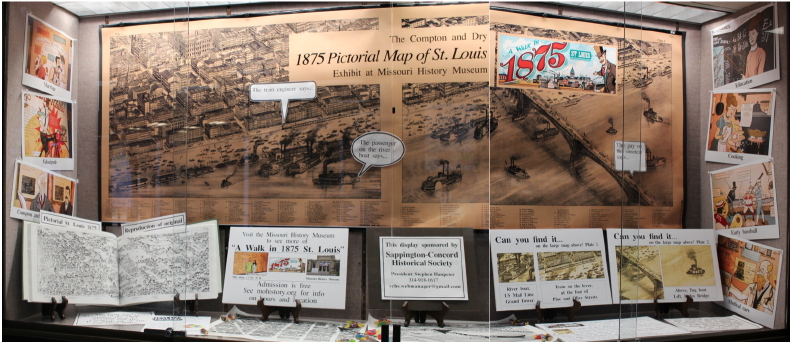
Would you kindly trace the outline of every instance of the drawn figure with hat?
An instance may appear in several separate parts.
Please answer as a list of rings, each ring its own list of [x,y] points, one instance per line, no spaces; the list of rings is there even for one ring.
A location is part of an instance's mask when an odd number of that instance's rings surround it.
[[[601,70],[593,73],[595,75],[599,76],[603,76],[605,81],[604,88],[604,92],[612,94],[616,94],[616,66],[612,63],[606,59],[606,51],[603,46],[596,46],[594,50],[599,60],[602,65]]]
[[[757,75],[763,73],[766,59],[766,53],[763,48],[758,46],[757,42],[761,29],[762,22],[761,13],[759,13],[750,20],[748,28],[748,34],[750,49],[746,57],[745,72],[742,76],[745,78],[749,78]]]
[[[715,203],[716,211],[714,216],[715,224],[715,229],[726,229],[728,223],[726,219],[723,215],[726,210],[728,210],[726,202],[722,199],[722,195]]]

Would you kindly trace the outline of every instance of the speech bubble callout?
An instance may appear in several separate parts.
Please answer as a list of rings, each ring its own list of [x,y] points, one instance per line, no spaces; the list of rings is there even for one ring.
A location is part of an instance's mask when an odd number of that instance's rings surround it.
[[[387,132],[376,131],[365,133],[354,140],[351,147],[353,158],[364,165],[357,176],[360,177],[373,166],[380,167],[386,167],[398,163],[403,157],[405,153],[405,146],[403,142],[399,137]]]
[[[288,111],[288,103],[292,100],[312,100],[316,98],[317,94],[317,87],[315,82],[311,81],[303,82],[262,83],[250,85],[250,100],[254,102],[273,101],[281,101],[282,123],[285,124]]]
[[[614,167],[616,171],[628,171],[632,175],[636,172],[646,172],[646,150],[645,143],[638,141],[614,141]]]

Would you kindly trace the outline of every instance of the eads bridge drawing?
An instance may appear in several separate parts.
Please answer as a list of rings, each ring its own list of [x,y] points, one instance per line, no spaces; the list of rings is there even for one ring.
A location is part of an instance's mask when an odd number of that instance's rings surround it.
[[[606,170],[620,185],[628,199],[629,203],[639,203],[646,206],[655,206],[655,201],[633,178],[629,173],[616,170],[611,159],[597,148],[594,143],[587,139],[585,135],[570,123],[540,96],[531,90],[508,89],[511,98],[516,99],[516,109],[521,110],[527,110],[533,108],[561,132],[571,149],[570,161],[574,169],[582,164],[584,157],[588,157]]]
[[[659,299],[664,298],[664,286],[661,277],[655,273],[650,269],[646,267],[628,252],[624,252],[618,248],[615,248],[616,256],[619,263],[625,263],[634,267],[644,274],[651,281],[654,286],[654,298]],[[620,271],[625,269],[624,265],[620,265],[619,267]],[[636,247],[635,250],[637,254],[640,250]]]

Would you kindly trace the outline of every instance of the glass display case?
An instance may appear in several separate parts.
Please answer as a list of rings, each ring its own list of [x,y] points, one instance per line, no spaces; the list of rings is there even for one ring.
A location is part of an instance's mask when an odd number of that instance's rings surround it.
[[[773,339],[788,335],[788,137],[788,49],[788,3],[759,3],[731,8],[705,3],[710,9],[662,3],[492,2],[320,2],[228,4],[108,3],[103,10],[88,4],[3,2],[4,30],[20,34],[4,36],[5,177],[4,338],[62,340],[457,341],[515,340],[586,341],[632,340]]]

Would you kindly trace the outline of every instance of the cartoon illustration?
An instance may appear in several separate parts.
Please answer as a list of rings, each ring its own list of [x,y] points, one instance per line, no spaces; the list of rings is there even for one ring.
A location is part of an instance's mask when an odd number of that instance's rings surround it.
[[[764,164],[771,165],[771,162],[751,164],[724,170],[710,175],[713,192],[713,205],[714,225],[715,229],[729,229],[747,227],[775,225],[777,221],[773,194],[766,191],[772,181],[772,175],[767,172],[773,168],[769,167],[765,168]]]
[[[597,56],[602,67],[600,71],[594,72],[594,75],[602,76],[605,81],[603,86],[604,92],[614,94],[616,93],[616,79],[617,75],[616,68],[615,64],[607,60],[607,53],[603,46],[598,46],[594,49]]]
[[[730,158],[725,154],[713,154],[708,151],[736,154],[769,155],[770,145],[766,141],[772,128],[773,104],[774,92],[769,89],[758,89],[732,93],[715,93],[711,95],[710,116],[710,125],[708,134],[706,159],[710,161],[729,163],[739,163],[745,158]]]

